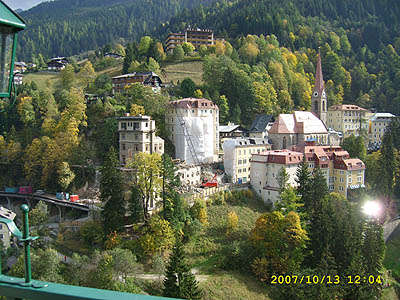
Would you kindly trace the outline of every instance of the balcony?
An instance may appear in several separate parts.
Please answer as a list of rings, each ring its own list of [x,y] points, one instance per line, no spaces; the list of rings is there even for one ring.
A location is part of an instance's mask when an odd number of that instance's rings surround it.
[[[0,296],[4,296],[8,299],[21,299],[44,300],[48,299],[55,300],[102,300],[116,300],[114,299],[123,300],[172,300],[173,298],[158,297],[152,296],[133,294],[113,291],[90,288],[45,282],[33,280],[32,285],[25,286],[25,279],[6,276],[4,275],[0,275]]]

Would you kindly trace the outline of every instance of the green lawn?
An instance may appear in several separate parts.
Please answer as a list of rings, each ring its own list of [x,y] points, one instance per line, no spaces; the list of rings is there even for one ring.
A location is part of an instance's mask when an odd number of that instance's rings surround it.
[[[48,87],[52,90],[54,90],[54,86],[58,79],[59,74],[57,73],[51,72],[36,72],[38,73],[33,73],[25,74],[23,79],[24,83],[30,82],[33,81],[37,84],[40,90],[44,90]]]
[[[214,275],[207,280],[201,283],[200,287],[203,293],[203,297],[202,300],[227,300],[225,299],[234,300],[269,300],[268,294],[269,292],[267,287],[248,275],[240,274],[236,272],[222,272],[222,273]]]
[[[171,64],[169,63],[161,67],[161,68],[165,70],[165,74],[160,74],[162,80],[167,83],[173,81],[174,84],[176,84],[178,80],[181,81],[188,77],[190,78],[198,85],[202,84],[203,65],[203,61],[193,61],[191,62],[183,62],[175,64]]]

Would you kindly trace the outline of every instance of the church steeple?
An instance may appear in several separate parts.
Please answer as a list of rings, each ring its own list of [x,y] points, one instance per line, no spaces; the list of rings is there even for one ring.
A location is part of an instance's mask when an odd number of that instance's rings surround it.
[[[319,52],[318,54],[317,61],[317,65],[315,79],[315,83],[312,96],[311,103],[311,111],[315,114],[326,124],[327,104],[326,94],[325,92],[323,76],[322,71],[321,56]]]

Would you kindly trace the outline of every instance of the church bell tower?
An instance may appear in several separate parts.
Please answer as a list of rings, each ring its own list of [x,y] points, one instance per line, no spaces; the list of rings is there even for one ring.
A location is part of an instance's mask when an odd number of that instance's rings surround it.
[[[322,73],[321,56],[319,52],[317,60],[317,65],[315,79],[315,83],[311,99],[311,111],[321,119],[326,126],[327,116],[327,102],[324,84],[323,75]]]

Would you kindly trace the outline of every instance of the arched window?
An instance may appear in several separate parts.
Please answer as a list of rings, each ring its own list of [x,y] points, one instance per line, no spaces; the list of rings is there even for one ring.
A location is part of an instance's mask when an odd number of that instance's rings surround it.
[[[283,137],[282,145],[282,149],[286,149],[287,147],[286,137]]]
[[[326,111],[326,105],[325,101],[323,101],[322,106],[323,111]]]
[[[314,104],[314,111],[317,112],[318,112],[318,101],[315,101]]]

